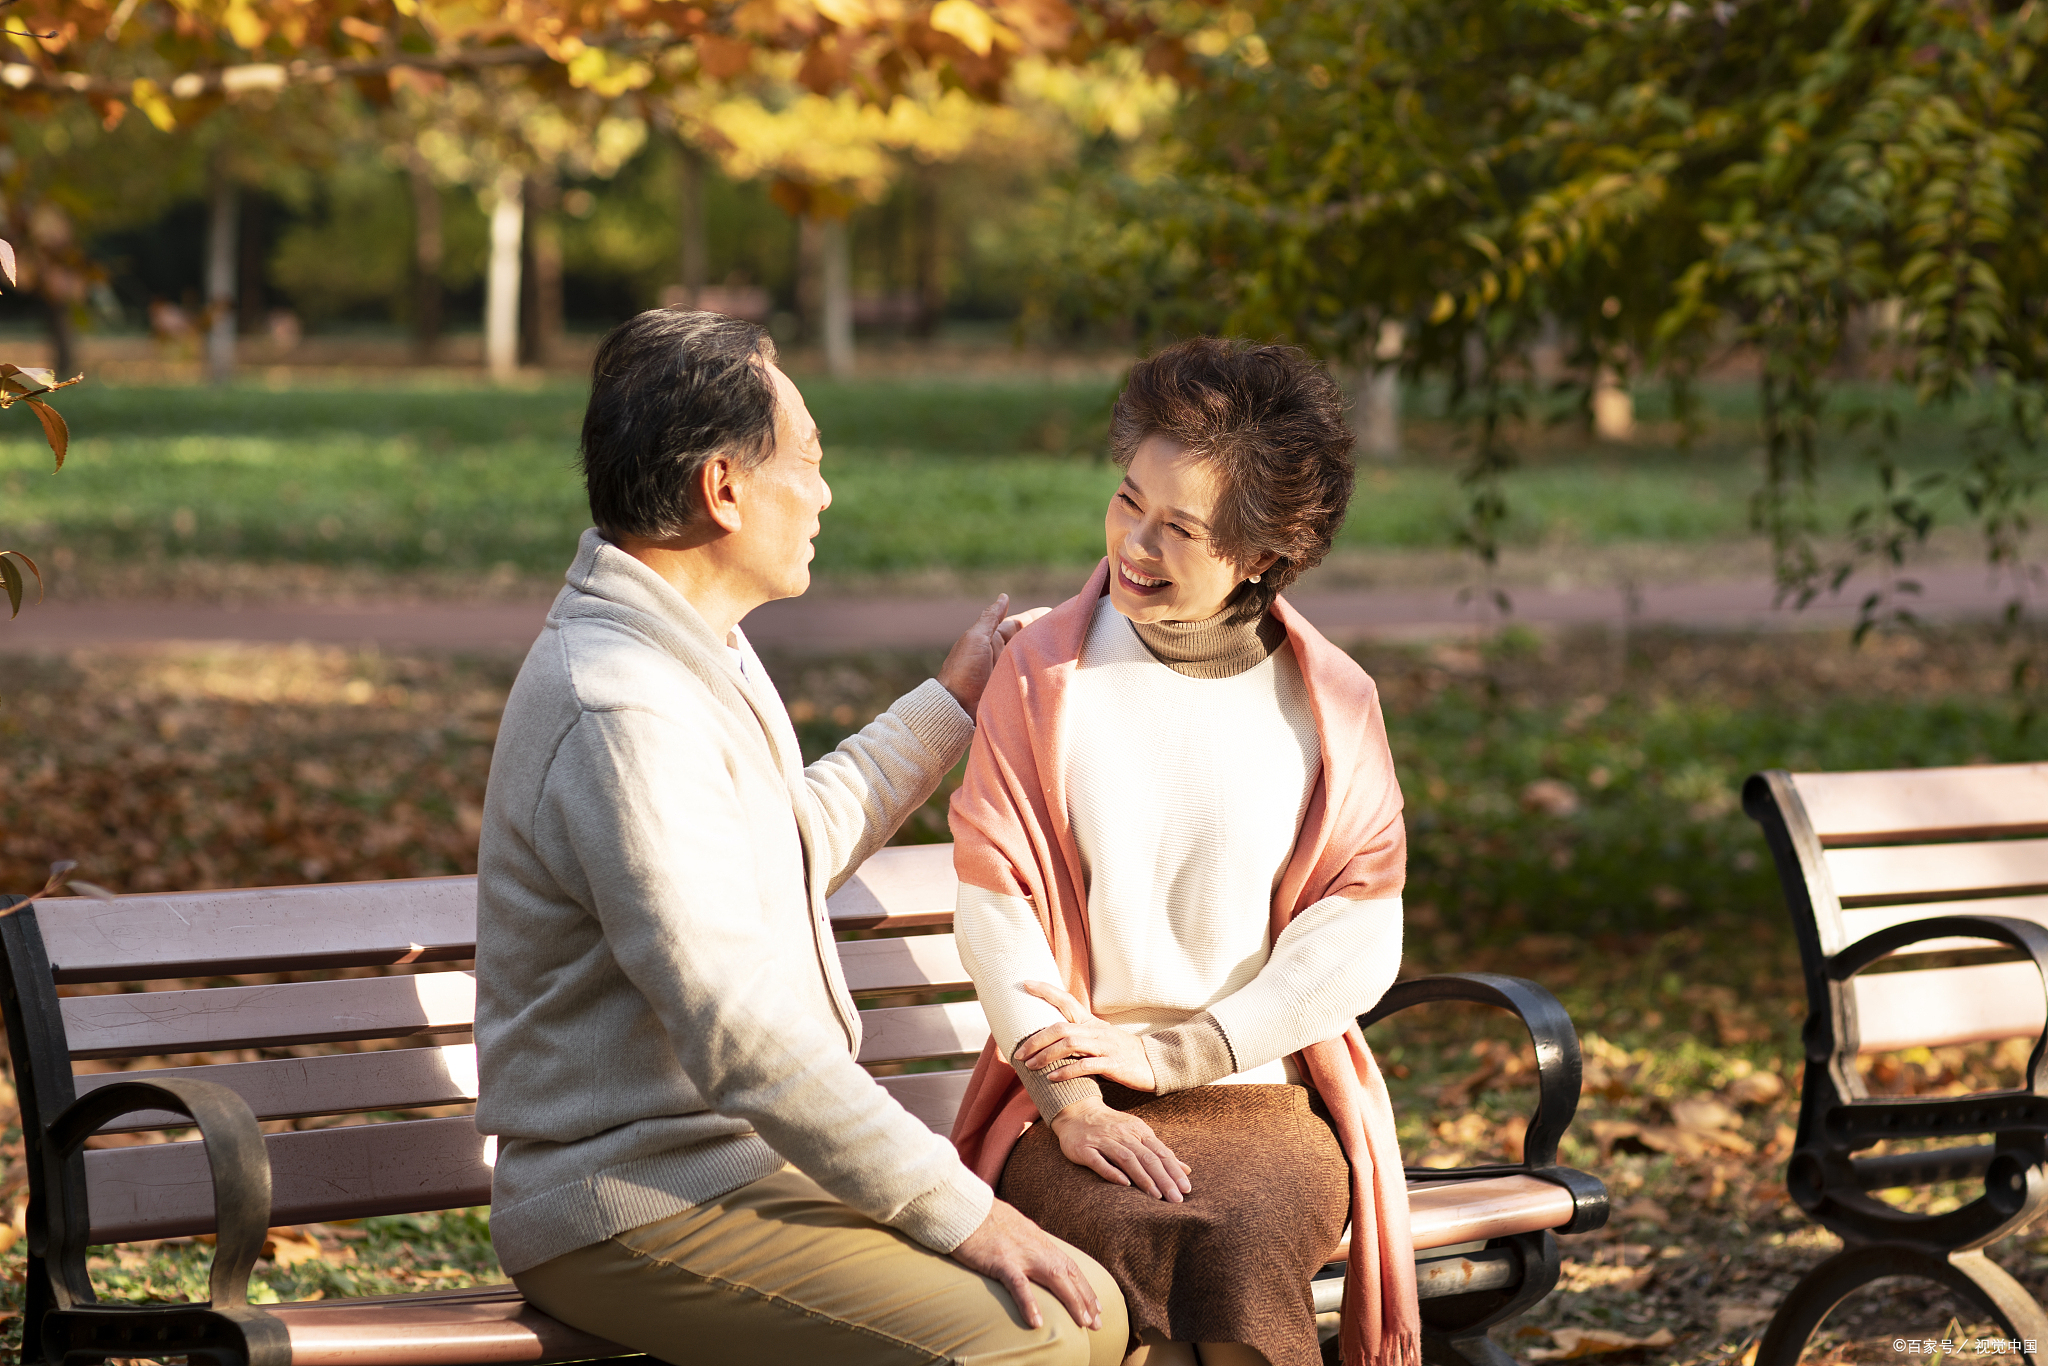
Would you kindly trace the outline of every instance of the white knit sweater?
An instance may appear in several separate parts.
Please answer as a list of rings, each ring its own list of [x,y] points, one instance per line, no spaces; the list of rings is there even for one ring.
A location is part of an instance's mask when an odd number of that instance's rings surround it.
[[[1269,939],[1270,901],[1293,846],[1321,764],[1314,718],[1293,651],[1284,645],[1261,664],[1228,679],[1187,678],[1156,660],[1105,596],[1097,610],[1065,702],[1068,817],[1081,858],[1091,947],[1090,978],[1095,1013],[1115,1025],[1159,1040],[1179,1036],[1184,1047],[1149,1049],[1163,1091],[1220,1081],[1288,1081],[1283,1059],[1308,1044],[1336,1036],[1385,992],[1398,970],[1401,946],[1401,899],[1350,901],[1335,896],[1304,909],[1273,944]],[[1024,1038],[1061,1019],[1055,1008],[1020,990],[1024,980],[1061,981],[1048,944],[1029,902],[962,884],[955,918],[961,953],[1005,1057]],[[1046,1115],[1099,1090],[1089,1082],[1051,1086],[1025,1078]],[[1200,1036],[1217,1034],[1227,1044],[1204,1063]]]

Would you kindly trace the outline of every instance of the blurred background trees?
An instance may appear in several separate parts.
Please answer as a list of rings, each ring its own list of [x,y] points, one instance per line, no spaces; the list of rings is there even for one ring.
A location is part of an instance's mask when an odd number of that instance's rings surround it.
[[[1266,0],[1223,11],[1189,39],[1191,74],[1164,153],[1133,173],[1097,176],[1074,203],[1069,293],[1043,295],[1078,315],[1135,320],[1153,332],[1220,329],[1297,339],[1356,374],[1368,444],[1390,454],[1387,369],[1434,379],[1470,425],[1466,541],[1490,559],[1507,506],[1500,479],[1515,464],[1515,431],[1575,419],[1599,439],[1633,434],[1631,387],[1653,379],[1674,386],[1681,419],[1702,374],[1744,374],[1759,386],[1763,454],[1756,519],[1772,539],[1783,589],[1803,602],[1868,562],[1896,571],[1941,516],[1975,519],[1995,566],[2014,569],[2048,426],[2048,62],[2048,7],[1969,0],[1823,0],[1802,4],[1505,4],[1490,0]],[[1870,494],[1842,526],[1822,526],[1813,496],[1822,429],[1838,420],[1869,432]],[[1903,411],[1945,408],[1969,429],[1963,457],[1934,468],[1894,442]],[[1879,615],[1897,603],[1882,590],[1865,605]],[[1895,382],[1876,391],[1844,388],[1852,379]]]
[[[1352,384],[1365,452],[1397,455],[1404,390],[1465,424],[1463,540],[1490,563],[1511,514],[1505,478],[1541,431],[1562,423],[1626,451],[1651,390],[1689,424],[1703,377],[1756,385],[1758,529],[1769,534],[1785,593],[1801,601],[1873,563],[1885,572],[1870,619],[1899,607],[1908,557],[1941,518],[1974,519],[1999,567],[2016,566],[2048,410],[2048,247],[2040,231],[2048,188],[2048,7],[1995,0],[1818,0],[1802,5],[1585,0],[805,0],[587,5],[565,0],[22,0],[0,69],[0,231],[20,246],[23,293],[0,299],[0,326],[44,329],[58,370],[74,369],[80,330],[148,332],[224,377],[238,355],[285,357],[303,335],[409,336],[412,360],[487,364],[499,378],[585,354],[562,344],[657,303],[694,303],[757,318],[843,376],[857,335],[929,338],[945,326],[1123,348],[1199,329],[1291,338],[1329,359]],[[1815,492],[1824,434],[1853,431],[1871,492],[1838,521]],[[1954,415],[1962,445],[1931,463],[1895,439],[1905,413],[1928,406]]]
[[[591,332],[662,300],[703,300],[775,323],[786,340],[822,343],[839,371],[850,365],[853,322],[929,336],[947,308],[1002,319],[1017,314],[1025,286],[1016,245],[985,230],[1021,212],[1087,135],[1042,76],[1048,65],[1096,64],[1161,108],[1169,89],[1127,58],[1138,51],[1165,68],[1180,60],[1172,28],[1141,4],[1034,0],[710,5],[457,4],[410,0],[45,1],[9,9],[19,28],[0,67],[0,185],[10,234],[22,243],[26,298],[0,309],[0,324],[42,322],[61,368],[75,357],[78,329],[150,330],[168,346],[204,351],[216,379],[229,373],[240,335],[282,351],[306,331],[408,327],[419,360],[440,357],[445,333],[479,328],[493,373],[550,362],[565,327]]]

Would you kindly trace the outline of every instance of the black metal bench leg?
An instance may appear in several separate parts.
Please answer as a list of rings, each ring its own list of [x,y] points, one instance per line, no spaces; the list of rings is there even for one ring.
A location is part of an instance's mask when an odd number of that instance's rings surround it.
[[[1521,1276],[1514,1284],[1502,1290],[1430,1299],[1421,1304],[1423,1360],[1431,1366],[1515,1366],[1515,1359],[1490,1339],[1488,1332],[1543,1299],[1555,1287],[1560,1273],[1560,1254],[1555,1236],[1548,1231],[1514,1236],[1498,1243],[1514,1250],[1520,1259]]]
[[[1934,1282],[1954,1292],[1998,1323],[2005,1336],[2048,1346],[2048,1313],[2020,1284],[1978,1250],[1948,1254],[1897,1244],[1852,1245],[1817,1265],[1800,1280],[1773,1317],[1758,1348],[1755,1366],[1795,1366],[1808,1342],[1827,1314],[1855,1291],[1880,1278],[1902,1276]],[[1938,1332],[1943,1325],[1927,1325],[1925,1330]],[[2042,1357],[2030,1356],[2029,1363],[2040,1363]]]

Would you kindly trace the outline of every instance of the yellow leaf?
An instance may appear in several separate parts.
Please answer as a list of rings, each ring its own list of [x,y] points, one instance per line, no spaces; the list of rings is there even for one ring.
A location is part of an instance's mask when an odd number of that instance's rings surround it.
[[[131,103],[144,114],[159,131],[170,132],[176,128],[176,118],[169,102],[161,88],[153,81],[147,78],[136,78],[131,89]]]
[[[252,51],[261,47],[270,35],[270,24],[245,0],[232,0],[222,18],[230,36],[239,46]]]
[[[875,17],[873,9],[867,0],[813,0],[813,4],[820,14],[843,29],[859,29],[871,23]]]
[[[1440,324],[1451,318],[1456,310],[1456,301],[1449,292],[1440,292],[1434,303],[1429,316],[1429,321],[1433,324]]]
[[[990,14],[971,0],[941,0],[933,8],[929,17],[930,26],[936,31],[953,36],[977,56],[986,58],[996,42],[999,27]]]
[[[604,98],[615,98],[629,91],[641,88],[652,80],[653,71],[645,62],[620,58],[601,48],[585,47],[567,62],[566,70],[572,85],[589,90]]]

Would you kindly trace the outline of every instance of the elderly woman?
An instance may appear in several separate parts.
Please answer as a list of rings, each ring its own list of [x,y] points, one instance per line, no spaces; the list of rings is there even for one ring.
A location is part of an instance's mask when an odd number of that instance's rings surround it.
[[[996,668],[951,817],[960,887],[955,927],[992,1028],[953,1134],[964,1161],[1049,1231],[1087,1250],[1112,1271],[1130,1306],[1132,1363],[1205,1362],[1312,1366],[1320,1360],[1308,1282],[1352,1227],[1341,1343],[1347,1364],[1415,1366],[1419,1339],[1405,1187],[1386,1090],[1355,1023],[1394,980],[1400,956],[1405,845],[1402,806],[1373,681],[1278,596],[1331,546],[1354,484],[1340,394],[1329,378],[1294,349],[1197,338],[1136,365],[1114,411],[1111,442],[1125,474],[1106,511],[1107,556],[1082,592],[1021,633]]]

